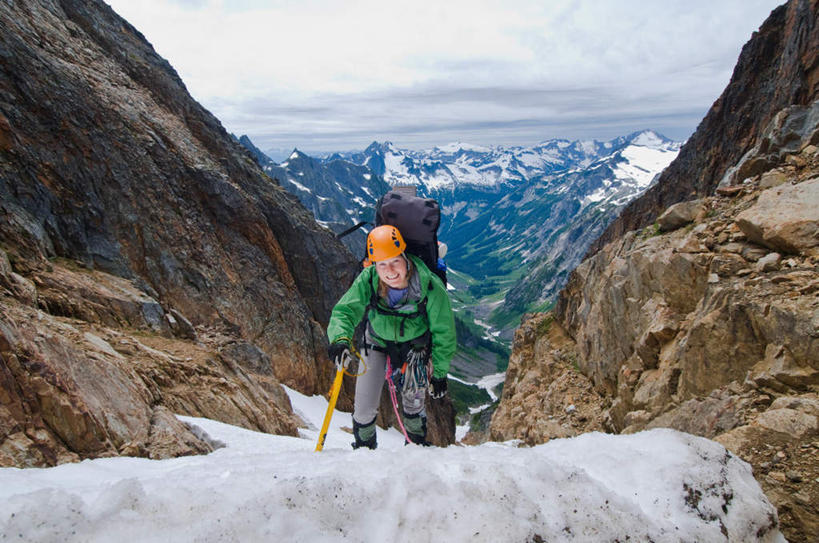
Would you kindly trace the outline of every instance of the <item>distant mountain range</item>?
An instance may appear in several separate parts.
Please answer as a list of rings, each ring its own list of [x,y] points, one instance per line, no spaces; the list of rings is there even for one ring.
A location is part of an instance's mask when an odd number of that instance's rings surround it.
[[[265,172],[298,198],[303,205],[312,212],[318,223],[336,233],[340,233],[361,221],[372,221],[374,217],[373,211],[378,198],[390,189],[389,185],[369,168],[343,160],[313,158],[297,150],[293,151],[286,160],[278,164],[269,158],[253,144],[247,136],[241,136],[239,140],[253,155]],[[359,229],[343,239],[348,248],[356,255],[363,255],[366,232]]]
[[[606,142],[592,141],[570,141],[563,139],[550,140],[531,147],[484,147],[461,143],[455,143],[425,151],[413,151],[400,149],[390,142],[379,143],[374,142],[362,152],[333,153],[326,160],[345,160],[368,167],[391,185],[402,184],[422,185],[428,192],[449,189],[465,185],[484,187],[514,186],[526,183],[536,177],[574,169],[588,167],[601,158],[608,156],[630,144],[666,150],[678,149],[679,145],[651,131],[644,131]]]
[[[508,330],[520,313],[549,303],[588,248],[625,205],[646,190],[657,175],[676,157],[681,144],[648,130],[607,141],[572,141],[556,138],[530,147],[483,147],[460,142],[422,151],[400,149],[390,142],[374,142],[363,151],[335,153],[323,158],[312,158],[296,150],[282,164],[275,164],[243,137],[239,139],[261,162],[266,172],[301,200],[321,223],[338,232],[362,220],[372,220],[375,201],[392,186],[402,184],[417,185],[419,194],[438,199],[444,212],[439,237],[449,245],[448,264],[463,281],[460,293],[464,306],[484,307],[477,315],[497,328]],[[363,231],[346,243],[353,248],[363,247]]]

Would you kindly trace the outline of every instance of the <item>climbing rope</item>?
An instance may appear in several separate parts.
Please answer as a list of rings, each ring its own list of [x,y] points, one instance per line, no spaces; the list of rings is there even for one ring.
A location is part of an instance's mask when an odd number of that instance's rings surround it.
[[[398,410],[398,404],[395,384],[393,378],[392,373],[391,361],[389,356],[387,356],[386,363],[385,378],[388,384],[391,399],[396,418],[398,420],[400,428],[405,438],[407,444],[412,443],[405,428],[401,417]]]

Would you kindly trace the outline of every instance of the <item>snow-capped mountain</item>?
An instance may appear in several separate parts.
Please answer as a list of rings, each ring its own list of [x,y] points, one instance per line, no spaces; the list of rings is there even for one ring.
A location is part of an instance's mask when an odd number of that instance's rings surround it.
[[[551,174],[575,168],[586,168],[601,158],[610,155],[632,141],[639,146],[660,149],[674,148],[674,143],[653,132],[648,131],[606,142],[592,141],[571,141],[563,139],[553,139],[531,147],[487,147],[461,143],[453,143],[428,150],[418,151],[400,149],[390,142],[374,142],[362,152],[333,154],[327,160],[343,159],[369,168],[391,185],[402,184],[420,185],[427,194],[469,185],[477,187],[496,188],[501,185],[518,186],[535,177]]]
[[[507,293],[504,307],[510,312],[520,312],[551,299],[564,284],[569,272],[579,263],[591,243],[626,204],[646,190],[654,179],[677,155],[680,145],[649,130],[605,143],[586,147],[585,157],[579,161],[566,160],[564,164],[573,162],[572,167],[535,177],[526,184],[509,191],[489,208],[466,221],[455,218],[455,224],[450,231],[450,264],[455,268],[469,270],[472,275],[486,282],[492,277],[522,269],[527,270]],[[584,161],[596,154],[597,158],[588,163]],[[577,149],[582,145],[575,143],[571,147]]]
[[[372,221],[375,206],[378,198],[391,187],[368,168],[343,160],[317,160],[295,149],[284,162],[277,164],[256,148],[246,135],[238,139],[251,153],[266,173],[292,194],[296,196],[303,205],[312,212],[318,222],[336,233],[340,233],[360,221]],[[365,231],[359,230],[342,239],[354,254],[364,254]]]

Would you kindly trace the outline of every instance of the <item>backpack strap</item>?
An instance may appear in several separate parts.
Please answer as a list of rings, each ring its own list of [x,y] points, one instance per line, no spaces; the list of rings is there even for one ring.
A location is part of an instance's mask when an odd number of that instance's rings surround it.
[[[391,309],[383,308],[379,303],[377,292],[370,283],[371,291],[370,300],[364,311],[364,316],[362,321],[366,327],[369,320],[369,314],[371,309],[383,315],[394,317],[401,318],[399,333],[403,336],[405,328],[404,326],[406,319],[421,316],[428,317],[427,310],[428,292],[423,299],[417,303],[416,311],[409,313],[400,312]],[[412,343],[414,340],[399,343],[386,340],[379,337],[380,340],[389,345],[391,343],[398,345],[402,345],[405,343]],[[429,343],[431,339],[431,335],[427,329],[427,333],[421,336],[422,337],[429,335],[425,343]],[[429,281],[428,291],[433,288],[433,282]],[[365,352],[370,346],[365,343]]]

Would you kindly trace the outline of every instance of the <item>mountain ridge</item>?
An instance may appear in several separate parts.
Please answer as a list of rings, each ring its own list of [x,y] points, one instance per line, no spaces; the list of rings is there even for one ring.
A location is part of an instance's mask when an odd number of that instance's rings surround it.
[[[438,146],[430,150],[413,151],[399,148],[391,142],[373,142],[361,152],[334,152],[326,160],[343,159],[360,165],[369,167],[391,185],[400,184],[419,185],[427,194],[450,189],[459,185],[475,185],[490,190],[498,185],[507,184],[517,185],[530,178],[565,170],[572,166],[586,167],[592,164],[595,159],[603,157],[632,142],[644,146],[676,145],[675,143],[651,130],[643,130],[607,141],[554,139],[546,140],[531,146],[490,147],[461,143]]]

